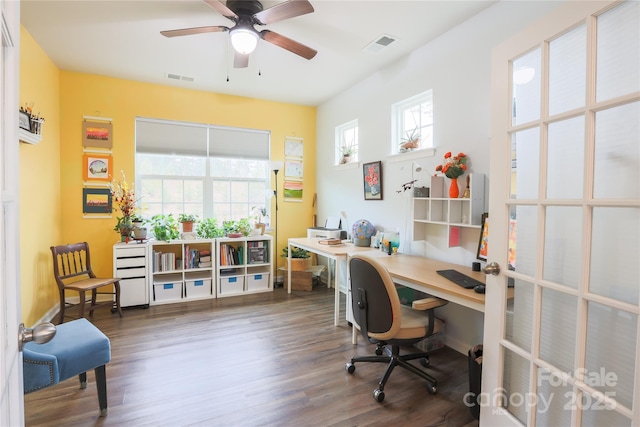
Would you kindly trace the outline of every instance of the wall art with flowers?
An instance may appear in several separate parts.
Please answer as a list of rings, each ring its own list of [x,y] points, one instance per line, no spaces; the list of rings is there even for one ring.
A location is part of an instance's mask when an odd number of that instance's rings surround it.
[[[459,198],[459,189],[457,181],[457,178],[463,175],[466,171],[468,158],[465,154],[461,152],[456,155],[454,155],[450,152],[445,153],[443,163],[436,166],[436,175],[438,172],[442,173],[451,180],[449,191],[449,198]]]
[[[364,200],[383,200],[382,189],[382,172],[381,161],[377,161],[363,164],[364,192]]]

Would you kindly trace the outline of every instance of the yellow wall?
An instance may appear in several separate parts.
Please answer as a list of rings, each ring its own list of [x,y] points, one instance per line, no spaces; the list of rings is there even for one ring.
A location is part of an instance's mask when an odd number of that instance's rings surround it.
[[[20,68],[20,103],[33,102],[34,112],[40,112],[45,119],[43,126],[41,143],[34,145],[20,143],[20,247],[21,303],[22,321],[27,325],[32,325],[58,302],[57,288],[52,277],[52,264],[49,246],[60,240],[62,219],[61,212],[60,177],[59,86],[60,73],[58,69],[27,32],[22,27],[21,33]]]
[[[44,179],[28,176],[34,183],[21,195],[26,199],[31,197],[35,210],[33,216],[38,218],[46,216],[48,233],[43,236],[38,223],[24,224],[38,248],[21,251],[23,270],[49,265],[40,274],[41,283],[23,280],[23,316],[26,324],[36,320],[58,301],[48,293],[46,302],[35,300],[30,283],[39,288],[53,286],[48,249],[49,245],[85,241],[89,242],[96,275],[112,275],[112,246],[120,237],[112,230],[117,220],[113,219],[84,219],[82,211],[82,124],[83,116],[107,117],[113,119],[113,170],[116,177],[124,170],[129,182],[134,178],[134,126],[136,116],[271,130],[271,159],[282,160],[284,156],[284,139],[288,136],[304,138],[304,203],[285,203],[282,199],[283,173],[278,175],[279,221],[277,255],[286,243],[286,238],[306,235],[306,228],[311,225],[312,200],[315,189],[315,136],[316,108],[150,84],[94,75],[57,70],[50,64],[52,75],[59,76],[59,86],[52,77],[48,84],[53,106],[36,99],[36,104],[43,104],[43,114],[47,119],[44,132],[60,135],[53,144],[45,140],[39,145],[48,149],[33,153],[37,160],[21,168],[23,176],[33,172],[34,165],[42,163],[52,178],[45,187],[47,200],[55,207],[54,212],[42,209],[41,196],[37,190]],[[24,66],[21,70],[21,100],[37,91],[30,85],[30,80],[36,78]],[[32,40],[22,45],[23,62],[33,55],[43,61],[47,58]],[[38,194],[38,200],[33,200],[32,194]],[[276,205],[272,199],[272,214]]]

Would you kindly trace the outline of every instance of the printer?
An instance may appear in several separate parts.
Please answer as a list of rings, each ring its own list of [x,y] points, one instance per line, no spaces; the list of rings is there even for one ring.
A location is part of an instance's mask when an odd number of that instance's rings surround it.
[[[307,233],[307,238],[322,239],[340,239],[342,240],[347,238],[347,232],[341,229],[341,221],[337,218],[329,217],[326,221],[324,227],[312,227],[308,228]]]

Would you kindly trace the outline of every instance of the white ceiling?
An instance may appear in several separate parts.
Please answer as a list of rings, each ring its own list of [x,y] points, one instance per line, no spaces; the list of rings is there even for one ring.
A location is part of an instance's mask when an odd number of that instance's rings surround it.
[[[144,0],[132,1],[110,0],[21,0],[21,23],[61,70],[103,75],[126,79],[305,105],[317,106],[348,87],[490,6],[497,1],[344,1],[310,0],[316,12],[257,28],[272,30],[317,50],[317,56],[309,61],[262,40],[250,58],[248,68],[234,70],[228,33],[211,33],[171,38],[162,37],[159,31],[174,29],[213,25],[233,26],[231,22],[201,0]],[[377,54],[363,49],[382,35],[394,36],[398,40]],[[168,73],[192,77],[194,82],[179,81],[166,78]],[[264,8],[270,8],[282,1],[262,1]]]

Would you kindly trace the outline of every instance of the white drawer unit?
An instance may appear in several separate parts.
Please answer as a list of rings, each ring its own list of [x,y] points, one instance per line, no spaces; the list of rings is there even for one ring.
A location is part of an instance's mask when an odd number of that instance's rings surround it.
[[[113,246],[113,263],[114,277],[120,278],[121,295],[120,296],[122,307],[140,306],[149,307],[149,301],[148,274],[147,269],[148,245],[136,243],[119,243]]]

